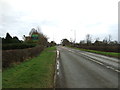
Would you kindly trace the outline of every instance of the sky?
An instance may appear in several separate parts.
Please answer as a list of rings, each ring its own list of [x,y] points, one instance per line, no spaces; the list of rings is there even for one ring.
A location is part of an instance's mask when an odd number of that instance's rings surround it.
[[[99,37],[101,41],[102,40],[110,35],[112,36],[111,40],[118,40],[118,4],[119,0],[0,0],[0,37],[5,37],[7,32],[9,32],[11,36],[16,36],[21,40],[23,39],[23,35],[29,36],[28,35],[32,28],[38,28],[38,26],[43,34],[44,34],[48,37],[48,41],[52,41],[53,39],[56,43],[60,43],[61,40],[65,38],[71,41],[73,41],[76,37],[76,42],[80,42],[81,40],[85,40],[87,34],[90,34],[92,38],[92,41]]]

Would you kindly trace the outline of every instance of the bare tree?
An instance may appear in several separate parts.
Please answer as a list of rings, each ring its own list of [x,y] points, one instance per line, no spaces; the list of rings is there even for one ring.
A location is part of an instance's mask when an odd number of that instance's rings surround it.
[[[70,43],[68,39],[62,39],[61,42],[63,46],[70,45]]]
[[[108,44],[108,38],[106,36],[103,40],[104,45],[105,44]]]
[[[92,40],[92,38],[90,34],[87,34],[86,37],[86,41],[88,45],[91,44]]]
[[[33,27],[29,33],[30,37],[33,33],[36,33],[38,31],[34,28]]]
[[[97,45],[99,44],[99,38],[98,36],[95,40],[94,44]]]
[[[38,25],[37,29],[38,33],[41,33],[41,29]]]
[[[81,46],[83,44],[85,44],[85,40],[81,40],[80,42]]]
[[[110,43],[112,39],[112,36],[110,34],[108,37],[108,43]]]
[[[97,36],[96,41],[99,41],[101,39],[98,37]]]
[[[71,44],[73,41],[71,37],[70,40]]]

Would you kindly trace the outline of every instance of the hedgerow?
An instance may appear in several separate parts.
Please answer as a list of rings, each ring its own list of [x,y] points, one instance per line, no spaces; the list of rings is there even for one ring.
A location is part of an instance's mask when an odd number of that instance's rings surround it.
[[[30,43],[14,43],[10,44],[3,44],[2,46],[2,50],[7,50],[20,49],[31,48],[36,46],[36,44]]]

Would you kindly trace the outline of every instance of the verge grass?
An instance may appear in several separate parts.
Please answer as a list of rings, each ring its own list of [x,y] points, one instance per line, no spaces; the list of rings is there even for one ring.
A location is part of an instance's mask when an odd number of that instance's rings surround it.
[[[85,49],[73,47],[69,47],[72,48],[84,51],[95,53],[100,54],[107,56],[118,58],[120,58],[120,53],[110,52],[106,52],[94,50]]]
[[[53,84],[54,76],[54,72],[55,62],[56,52],[56,48],[54,47],[49,47],[51,48],[46,48],[40,55],[36,57],[26,61],[20,64],[13,67],[7,69],[3,71],[2,76],[3,74],[2,81],[2,87],[5,88],[52,88],[54,83]]]

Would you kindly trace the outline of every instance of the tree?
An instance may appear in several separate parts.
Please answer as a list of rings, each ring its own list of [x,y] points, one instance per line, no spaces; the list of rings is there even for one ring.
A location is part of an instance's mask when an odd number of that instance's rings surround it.
[[[12,38],[9,33],[6,33],[5,42],[6,43],[12,43]]]
[[[34,28],[33,27],[29,33],[29,36],[32,36],[33,33],[38,33],[38,31]]]
[[[81,40],[80,42],[81,46],[83,44],[85,44],[85,40]]]
[[[15,43],[20,43],[20,39],[19,41],[18,37],[14,36],[16,37],[13,37],[12,42]]]
[[[96,39],[94,43],[94,45],[98,46],[102,44],[102,43],[103,42],[99,41],[99,37],[97,38]]]
[[[39,33],[38,42],[40,44],[46,46],[48,42],[47,36],[43,35],[45,34]]]
[[[90,34],[87,34],[86,37],[87,46],[88,45],[92,44],[91,43],[91,39],[92,39]]]
[[[118,45],[118,42],[116,41],[112,41],[108,44],[111,45]]]
[[[50,44],[50,46],[55,46],[56,45],[55,41],[51,41]]]
[[[48,41],[46,40],[48,40],[47,36],[46,36],[41,32],[40,31],[38,27],[38,30],[34,28],[32,28],[30,32],[28,37],[23,36],[26,38],[24,39],[28,39],[26,41],[30,43],[37,43],[41,45],[47,46],[48,45]]]
[[[103,40],[103,42],[105,45],[108,44],[108,38],[106,36]]]
[[[61,42],[63,46],[70,45],[70,44],[69,40],[65,39],[62,39]]]
[[[3,37],[2,39],[2,44],[5,44],[6,42],[6,41]]]
[[[110,35],[108,35],[108,43],[110,43],[112,39],[112,36]]]
[[[13,39],[9,33],[6,33],[6,37],[4,38],[2,38],[2,43],[5,44],[17,43],[21,43],[21,42],[16,35],[15,37],[14,35]]]

